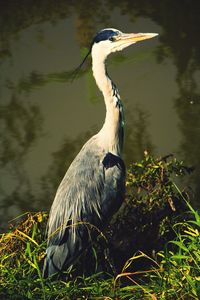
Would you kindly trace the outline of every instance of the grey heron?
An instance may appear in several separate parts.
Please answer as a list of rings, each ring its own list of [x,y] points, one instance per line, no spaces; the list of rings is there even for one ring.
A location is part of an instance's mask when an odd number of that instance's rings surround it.
[[[113,52],[120,51],[134,43],[155,37],[157,33],[122,33],[121,31],[111,28],[107,28],[98,32],[93,40],[88,54],[83,61],[83,63],[91,52],[92,60],[92,71],[98,87],[103,94],[106,108],[106,114],[105,121],[100,131],[88,140],[82,148],[71,164],[59,186],[51,208],[47,227],[48,239],[46,253],[43,270],[43,276],[48,277],[64,270],[69,272],[77,259],[88,245],[90,237],[87,224],[90,224],[101,229],[107,224],[112,216],[119,208],[124,198],[125,190],[125,166],[121,156],[122,154],[124,134],[124,120],[123,105],[117,88],[108,75],[105,64],[106,57]]]

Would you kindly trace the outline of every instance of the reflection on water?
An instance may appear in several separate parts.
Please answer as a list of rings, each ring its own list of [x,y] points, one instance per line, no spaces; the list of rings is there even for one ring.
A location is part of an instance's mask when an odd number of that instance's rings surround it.
[[[46,209],[50,207],[58,184],[70,163],[85,141],[101,127],[105,114],[101,93],[97,89],[91,73],[89,59],[85,68],[72,83],[71,80],[73,71],[80,61],[95,32],[101,28],[114,27],[127,32],[159,32],[159,39],[136,45],[125,51],[109,58],[109,73],[118,86],[125,104],[126,124],[125,159],[127,163],[142,158],[144,149],[159,156],[172,153],[185,160],[185,163],[195,166],[195,171],[188,181],[194,186],[196,206],[200,193],[200,158],[199,154],[200,134],[200,87],[199,83],[200,55],[200,42],[198,38],[200,29],[200,21],[199,17],[200,3],[194,0],[190,3],[184,0],[180,4],[172,0],[154,1],[98,1],[94,3],[86,0],[76,4],[66,0],[46,5],[44,1],[36,6],[34,0],[27,3],[4,2],[1,8],[0,25],[1,92],[0,97],[0,177],[0,208],[1,228],[11,218],[27,210]]]

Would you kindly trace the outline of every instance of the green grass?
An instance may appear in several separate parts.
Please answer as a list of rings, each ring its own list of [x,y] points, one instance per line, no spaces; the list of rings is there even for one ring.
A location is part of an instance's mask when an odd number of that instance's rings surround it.
[[[132,254],[127,259],[124,255],[124,264],[118,264],[118,271],[117,275],[109,274],[105,280],[101,273],[95,273],[91,276],[80,276],[67,281],[63,280],[51,281],[42,278],[41,271],[46,246],[45,229],[48,216],[43,212],[26,214],[20,224],[11,228],[8,233],[1,234],[0,245],[0,299],[47,299],[117,299],[150,299],[154,300],[159,299],[167,300],[182,299],[200,299],[200,215],[191,205],[175,184],[173,178],[174,172],[179,175],[184,173],[185,167],[174,159],[170,161],[155,159],[146,155],[142,162],[132,165],[129,171],[127,179],[127,193],[125,205],[114,219],[110,228],[114,230],[114,226],[119,226],[118,234],[124,234],[125,230],[134,235],[138,229],[142,242],[137,242],[137,250],[132,249]],[[142,234],[148,243],[150,233],[152,239],[156,239],[163,246],[156,253],[143,247],[143,242]],[[142,221],[133,219],[130,224],[130,216],[127,212],[135,213],[136,205]],[[158,213],[159,217],[154,226],[148,225],[149,217],[152,221]],[[123,252],[119,244],[115,249],[121,257]],[[111,242],[115,241],[115,235],[113,235]],[[95,258],[99,256],[94,250]],[[177,209],[183,206],[184,210]],[[162,211],[162,219],[159,212]],[[155,243],[151,250],[155,249]],[[166,213],[168,218],[166,223]]]
[[[200,216],[198,212],[193,209],[186,199],[185,200],[189,209],[189,221],[175,223],[173,227],[177,237],[173,241],[169,241],[165,250],[159,252],[158,255],[161,259],[160,265],[162,270],[158,272],[155,275],[150,277],[150,283],[156,292],[160,295],[160,299],[200,299]]]

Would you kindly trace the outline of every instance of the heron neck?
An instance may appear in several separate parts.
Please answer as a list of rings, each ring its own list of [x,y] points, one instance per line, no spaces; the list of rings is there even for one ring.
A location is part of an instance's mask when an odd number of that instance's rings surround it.
[[[109,77],[106,70],[105,63],[105,59],[100,60],[99,57],[95,60],[93,56],[93,64],[92,68],[94,77],[96,81],[97,85],[103,94],[106,108],[106,116],[104,124],[98,135],[102,144],[106,147],[108,151],[116,155],[121,155],[122,150],[123,146],[123,131],[124,123],[123,112],[123,108],[118,91],[115,85]]]

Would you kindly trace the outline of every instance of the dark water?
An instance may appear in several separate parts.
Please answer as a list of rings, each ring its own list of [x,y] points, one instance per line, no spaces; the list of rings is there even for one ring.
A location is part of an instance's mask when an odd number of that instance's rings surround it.
[[[109,73],[117,85],[124,103],[126,116],[126,132],[125,157],[126,163],[141,159],[145,149],[157,156],[173,153],[187,164],[195,166],[195,171],[187,181],[193,186],[195,197],[194,202],[197,207],[200,191],[200,150],[200,17],[200,1],[190,0],[176,1],[172,0],[152,1],[71,1],[13,1],[0,1],[0,58],[1,62],[0,93],[0,212],[1,228],[10,219],[28,210],[49,209],[59,182],[70,163],[84,142],[102,126],[105,114],[104,103],[92,77],[89,61],[84,73],[71,83],[71,75],[74,69],[80,62],[95,32],[106,27],[113,27],[125,32],[158,32],[159,37],[133,46],[109,58],[108,65]]]

